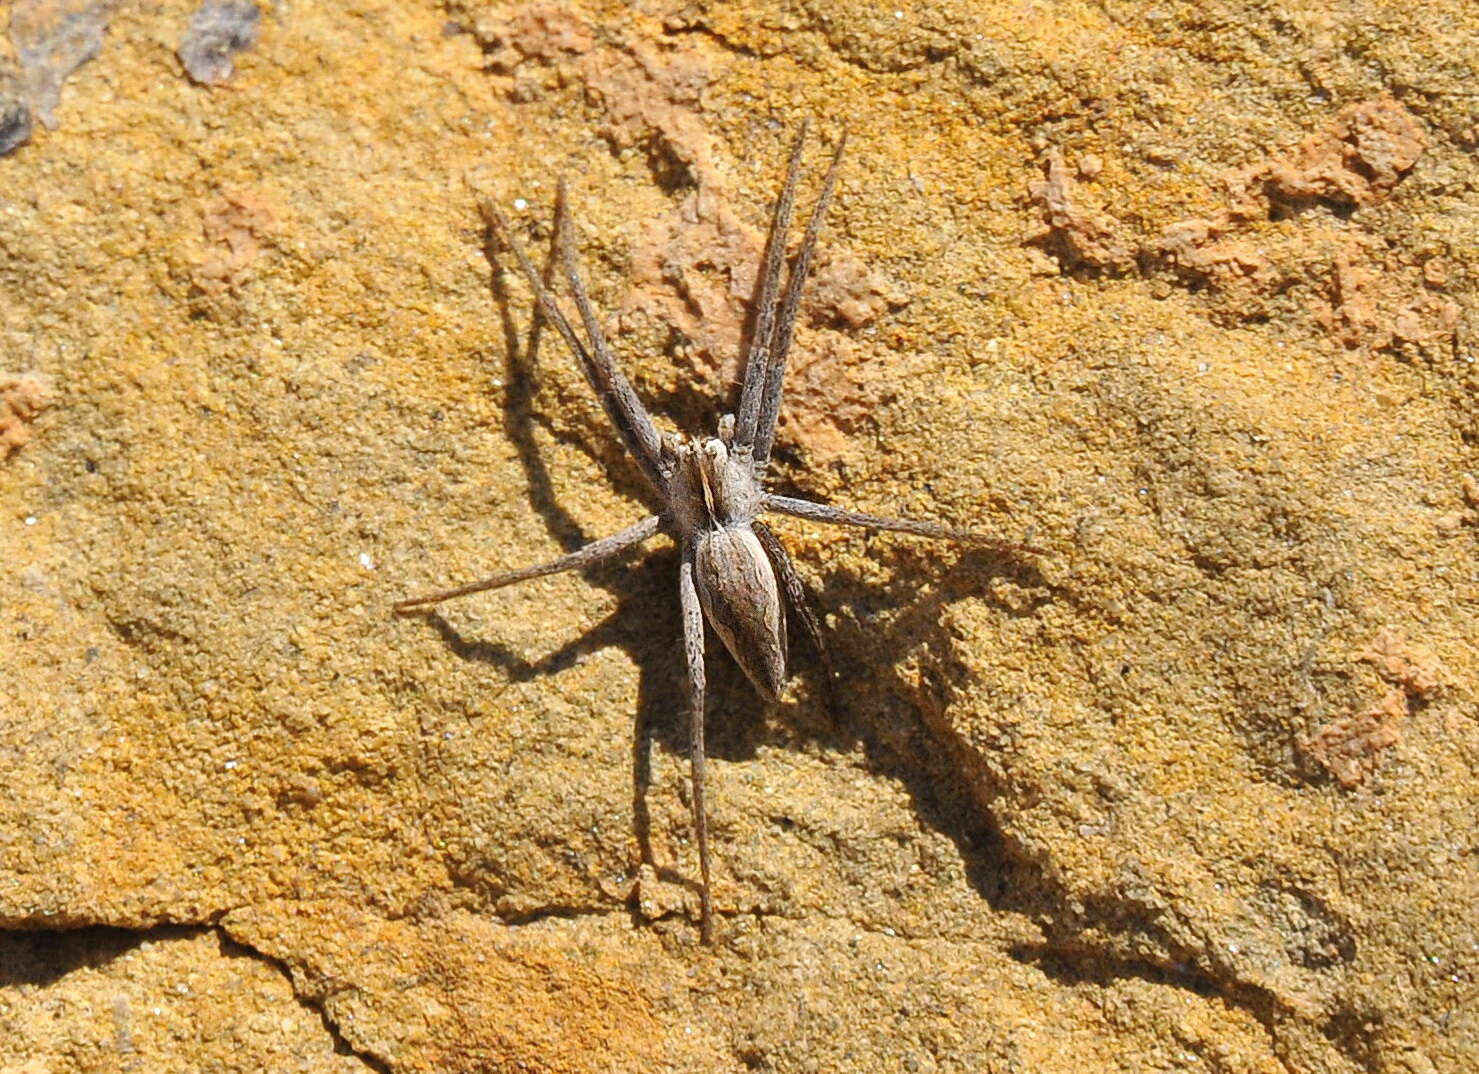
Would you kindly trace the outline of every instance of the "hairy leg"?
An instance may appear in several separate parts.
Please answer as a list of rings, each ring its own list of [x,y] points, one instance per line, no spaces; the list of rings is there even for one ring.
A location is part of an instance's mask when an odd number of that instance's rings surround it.
[[[684,547],[680,572],[680,593],[690,712],[690,755],[693,787],[692,800],[693,817],[699,854],[701,877],[700,900],[700,929],[702,942],[713,943],[712,907],[705,793],[704,709],[705,703],[704,622],[696,586],[693,549]]]
[[[660,524],[657,516],[651,516],[616,534],[592,542],[573,552],[553,561],[510,571],[457,588],[399,601],[392,607],[396,614],[447,600],[489,590],[540,577],[595,565],[615,557],[647,540],[658,532]]]
[[[808,129],[804,120],[792,145],[783,187],[773,209],[771,225],[762,262],[760,293],[758,297],[749,348],[745,358],[741,393],[736,420],[736,442],[742,445],[753,445],[773,352],[771,347],[780,290],[780,282],[785,264],[785,248],[800,170],[802,148]]]
[[[765,510],[823,523],[891,531],[1017,552],[1042,553],[1042,549],[1027,544],[1007,542],[982,534],[927,521],[888,518],[839,508],[806,500],[766,493],[762,497],[762,505]]]
[[[630,453],[653,487],[661,493],[667,482],[660,463],[661,445],[656,427],[626,378],[616,365],[605,345],[604,337],[592,337],[595,355],[582,343],[520,244],[514,240],[510,226],[500,210],[490,202],[483,202],[481,207],[488,225],[514,254],[545,316],[556,328],[580,363],[610,420]],[[588,299],[577,275],[566,267],[583,319],[590,313]],[[557,245],[565,252],[569,243],[566,227],[567,212],[559,211]],[[592,313],[586,323],[588,329],[595,319]]]
[[[770,456],[783,393],[784,377],[788,354],[792,341],[799,305],[822,222],[831,199],[847,138],[845,131],[839,139],[823,181],[822,188],[807,224],[800,249],[792,265],[769,353],[763,397],[753,439],[753,456],[757,473],[763,472]]]

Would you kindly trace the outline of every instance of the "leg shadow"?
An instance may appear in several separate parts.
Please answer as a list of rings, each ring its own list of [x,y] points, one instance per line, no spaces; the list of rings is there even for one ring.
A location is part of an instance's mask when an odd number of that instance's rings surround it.
[[[989,550],[967,549],[945,570],[925,562],[901,540],[883,558],[896,564],[893,581],[883,589],[863,586],[850,575],[833,572],[823,584],[819,602],[822,609],[840,613],[829,638],[838,669],[839,716],[834,742],[841,746],[861,745],[867,766],[907,788],[919,823],[948,837],[960,852],[970,884],[992,907],[1002,907],[1013,886],[1013,864],[1002,835],[969,777],[970,766],[961,746],[942,729],[922,720],[900,720],[890,696],[903,699],[916,689],[892,671],[902,654],[923,644],[936,653],[947,652],[952,643],[939,624],[948,606],[967,597],[983,598],[1006,616],[1028,615],[1055,598],[1050,587],[1031,563]],[[947,696],[970,689],[965,668],[947,659],[936,662],[936,688]],[[1039,597],[1025,608],[1007,605],[991,597],[991,580],[1008,577]]]

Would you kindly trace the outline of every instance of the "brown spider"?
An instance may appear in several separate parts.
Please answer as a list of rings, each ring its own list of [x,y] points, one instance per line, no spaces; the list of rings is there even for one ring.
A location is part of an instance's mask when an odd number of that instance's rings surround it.
[[[1036,551],[931,522],[884,518],[767,492],[763,489],[781,403],[784,373],[803,287],[846,142],[845,133],[838,142],[783,290],[781,280],[806,128],[804,123],[792,146],[785,181],[773,211],[737,412],[720,418],[716,437],[663,436],[615,363],[578,272],[573,246],[563,213],[557,215],[555,240],[563,270],[589,341],[583,343],[495,206],[482,205],[489,227],[514,254],[543,312],[580,362],[605,411],[646,480],[659,511],[638,523],[548,563],[510,571],[462,587],[397,602],[398,612],[610,560],[662,532],[681,545],[679,582],[688,683],[693,818],[700,860],[700,932],[705,944],[714,940],[705,801],[704,699],[705,695],[705,619],[765,700],[778,700],[787,679],[786,619],[781,589],[820,653],[829,683],[832,675],[818,622],[810,609],[799,574],[780,542],[759,516],[767,511],[827,523],[896,531],[925,537],[990,544],[1006,550]]]

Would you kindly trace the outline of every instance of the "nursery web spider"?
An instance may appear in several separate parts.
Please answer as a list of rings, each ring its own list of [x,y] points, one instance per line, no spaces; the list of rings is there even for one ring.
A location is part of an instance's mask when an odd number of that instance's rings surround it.
[[[792,215],[806,129],[803,125],[791,148],[784,184],[775,205],[763,259],[737,410],[720,418],[716,437],[661,434],[615,362],[579,274],[565,213],[557,213],[555,242],[562,270],[587,337],[582,341],[496,206],[482,205],[489,228],[515,256],[545,318],[557,329],[582,368],[627,450],[642,473],[658,511],[618,533],[592,542],[551,562],[510,571],[460,587],[400,601],[393,607],[400,612],[565,571],[586,568],[618,556],[662,532],[682,547],[678,581],[687,669],[693,820],[700,860],[700,932],[705,944],[714,939],[705,799],[705,620],[765,700],[778,700],[787,679],[786,602],[793,608],[807,637],[818,647],[830,684],[831,670],[817,620],[809,606],[799,574],[780,542],[758,516],[773,512],[818,522],[900,532],[930,538],[987,544],[1003,550],[1036,551],[932,522],[886,518],[768,492],[763,488],[781,404],[784,375],[804,285],[847,140],[840,137],[787,276],[786,241]]]

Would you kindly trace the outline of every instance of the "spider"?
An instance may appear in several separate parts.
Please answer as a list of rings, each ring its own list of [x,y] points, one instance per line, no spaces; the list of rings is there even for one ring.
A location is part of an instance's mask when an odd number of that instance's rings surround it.
[[[556,212],[555,247],[587,339],[582,341],[496,206],[481,205],[489,230],[514,254],[545,318],[553,324],[583,368],[608,417],[643,476],[657,511],[628,528],[552,561],[507,572],[452,589],[399,601],[393,608],[398,613],[556,573],[587,568],[619,556],[662,532],[681,546],[678,583],[687,673],[693,822],[699,854],[700,937],[708,945],[714,938],[705,788],[705,621],[713,629],[760,695],[770,703],[779,699],[787,680],[786,602],[792,606],[806,635],[819,652],[828,684],[833,676],[820,628],[792,559],[759,516],[770,512],[819,522],[991,545],[1005,551],[1037,551],[932,522],[879,517],[764,490],[781,402],[785,370],[805,281],[845,148],[846,133],[839,138],[788,275],[785,255],[806,133],[804,122],[792,144],[784,183],[771,216],[737,409],[719,419],[716,437],[662,436],[612,355],[578,271],[572,238],[563,212]],[[559,182],[558,205],[565,204],[565,183]]]

